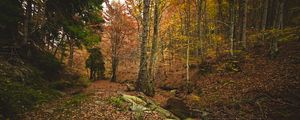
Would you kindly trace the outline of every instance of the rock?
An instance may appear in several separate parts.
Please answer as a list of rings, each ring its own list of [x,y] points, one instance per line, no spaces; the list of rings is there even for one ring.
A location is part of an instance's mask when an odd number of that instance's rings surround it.
[[[200,110],[196,109],[191,109],[182,99],[175,97],[173,97],[167,100],[167,104],[165,108],[174,114],[182,119],[185,119],[191,117],[200,118],[198,117],[202,116],[202,112]],[[192,99],[194,99],[199,100],[200,98],[194,96],[192,97],[196,97]]]
[[[172,90],[169,92],[173,95],[175,95],[177,91],[178,90]]]
[[[135,87],[131,84],[126,84],[127,88],[127,91],[135,91]]]
[[[154,111],[158,113],[162,116],[166,118],[175,119],[175,120],[179,120],[180,119],[167,110],[155,104],[155,102],[147,98],[142,96],[138,97],[124,94],[122,94],[122,98],[127,102],[131,103],[130,109],[135,112],[139,112]]]
[[[99,105],[103,105],[105,103],[101,101],[95,101],[95,103]]]
[[[52,109],[48,109],[46,110],[45,111],[45,112],[50,114],[54,113],[54,110]]]
[[[174,114],[182,119],[190,117],[189,116],[189,109],[187,105],[180,99],[178,98],[173,97],[167,100],[166,110],[167,108],[170,112],[174,113]]]
[[[124,94],[122,94],[122,98],[126,101],[130,103],[137,104],[144,106],[148,105],[147,104],[145,101],[138,97]]]
[[[137,104],[132,104],[132,106],[130,106],[130,110],[131,110],[135,112],[141,112],[148,111],[151,109],[144,107],[146,106],[144,106]]]

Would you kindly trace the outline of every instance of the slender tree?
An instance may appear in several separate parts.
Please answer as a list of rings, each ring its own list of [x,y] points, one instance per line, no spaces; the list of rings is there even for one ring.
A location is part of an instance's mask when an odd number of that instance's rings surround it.
[[[247,19],[248,5],[248,0],[243,0],[243,11],[242,15],[243,13],[242,17],[243,21],[242,19],[242,27],[241,36],[241,40],[243,44],[243,48],[246,49],[247,45],[246,39],[247,35],[246,37],[247,29]]]
[[[263,11],[262,22],[261,27],[263,32],[265,32],[267,24],[268,12],[269,4],[269,0],[263,0],[265,1],[264,4]],[[262,41],[266,40],[265,39],[265,34],[263,34],[262,37]]]
[[[229,6],[230,8],[230,52],[231,56],[234,56],[234,46],[235,42],[234,44],[235,40],[234,35],[235,31],[234,33],[235,29],[235,17],[236,19],[235,12],[235,0],[230,0]]]
[[[153,81],[148,78],[147,61],[147,46],[149,27],[149,14],[150,4],[150,0],[143,0],[143,10],[142,27],[141,45],[140,49],[141,49],[140,65],[139,69],[138,78],[136,83],[136,87],[138,91],[140,91],[144,93],[148,96],[154,96],[155,94],[153,83]]]
[[[149,78],[151,81],[155,77],[155,73],[154,69],[155,71],[154,65],[155,67],[157,57],[158,41],[159,25],[159,18],[160,14],[159,10],[160,4],[160,0],[155,0],[154,3],[154,12],[153,29],[153,33],[152,46],[150,59],[149,72]]]

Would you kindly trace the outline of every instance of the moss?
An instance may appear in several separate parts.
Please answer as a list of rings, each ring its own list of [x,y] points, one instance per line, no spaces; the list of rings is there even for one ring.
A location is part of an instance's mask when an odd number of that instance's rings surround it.
[[[56,90],[50,89],[47,86],[49,82],[41,78],[41,74],[39,70],[27,64],[21,62],[12,64],[6,61],[0,60],[0,114],[5,118],[16,118],[18,113],[20,114],[32,108],[36,105],[56,98],[60,97],[61,93]]]
[[[36,89],[17,82],[12,81],[8,79],[2,78],[2,80],[0,83],[0,110],[1,114],[5,117],[12,118],[14,118],[16,114],[22,113],[29,109],[32,109],[35,105],[48,101],[52,99],[57,98],[60,96],[59,92],[53,91],[55,90],[45,89]]]
[[[120,108],[124,108],[125,100],[121,97],[113,97],[109,98],[109,103],[116,107]]]
[[[89,96],[88,94],[78,94],[74,96],[68,100],[64,103],[64,107],[70,107],[78,105],[82,103],[82,101],[86,100]]]

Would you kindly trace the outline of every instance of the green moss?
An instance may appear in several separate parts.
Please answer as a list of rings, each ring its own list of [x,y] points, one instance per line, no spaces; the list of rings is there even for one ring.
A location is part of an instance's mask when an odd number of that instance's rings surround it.
[[[78,105],[82,103],[82,101],[86,100],[89,96],[88,94],[78,94],[74,96],[68,100],[64,103],[64,107],[70,107]]]
[[[61,95],[59,93],[53,90],[45,89],[38,89],[31,87],[25,85],[17,82],[12,81],[8,79],[2,78],[0,85],[0,113],[6,117],[13,118],[17,114],[22,113],[29,109],[31,109],[36,105],[50,100],[56,98],[57,98]]]
[[[123,108],[124,103],[125,105],[125,100],[121,97],[112,97],[109,99],[109,103],[116,107],[121,108]]]

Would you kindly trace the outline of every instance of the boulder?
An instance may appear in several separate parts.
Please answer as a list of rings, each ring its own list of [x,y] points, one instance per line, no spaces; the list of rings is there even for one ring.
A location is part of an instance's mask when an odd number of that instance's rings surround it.
[[[148,98],[143,96],[138,96],[140,97],[130,95],[122,94],[121,96],[126,102],[131,103],[130,109],[135,112],[141,112],[154,111],[158,113],[163,117],[167,118],[168,119],[173,119],[178,120],[180,119],[167,110],[159,106],[153,101],[149,99]]]
[[[166,104],[165,108],[171,112],[175,115],[182,119],[191,118],[189,117],[196,118],[205,117],[206,115],[207,114],[203,115],[204,111],[202,111],[198,109],[194,109],[187,105],[184,101],[184,100],[181,99],[176,97],[172,97],[167,100],[167,104]],[[200,98],[193,96],[193,100],[194,98],[197,102]]]

